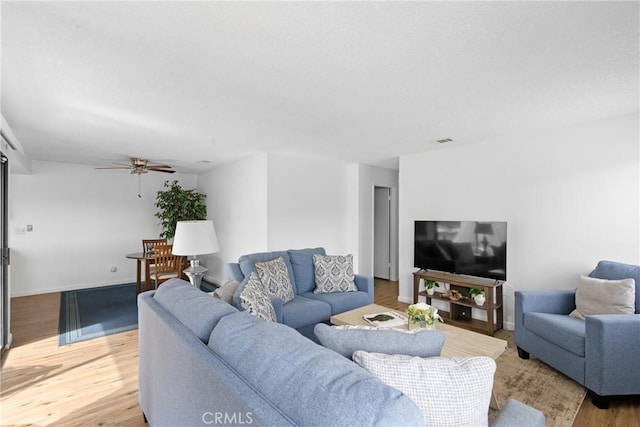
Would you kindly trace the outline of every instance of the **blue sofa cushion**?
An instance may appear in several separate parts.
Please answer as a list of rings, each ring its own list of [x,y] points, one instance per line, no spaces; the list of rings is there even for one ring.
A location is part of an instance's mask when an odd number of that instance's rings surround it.
[[[532,312],[524,313],[523,324],[525,328],[552,343],[581,357],[585,357],[585,337],[586,329],[584,320],[571,317],[567,315]]]
[[[590,277],[611,280],[619,280],[629,278],[635,279],[635,313],[640,315],[640,266],[609,261],[600,261],[595,268],[589,275]]]
[[[415,332],[411,332],[388,329],[341,328],[324,324],[317,324],[314,330],[316,336],[320,344],[350,359],[355,351],[362,351],[389,354],[401,354],[420,357],[431,357],[440,356],[445,338],[441,331],[419,330]]]
[[[234,307],[195,288],[189,283],[180,279],[174,278],[163,283],[157,290],[154,295],[154,300],[160,304],[178,320],[194,333],[198,338],[206,344],[212,330],[222,317],[238,312]]]
[[[287,268],[290,281],[293,287],[294,293],[298,294],[293,270],[290,260],[289,255],[286,251],[277,251],[273,252],[257,253],[244,255],[239,258],[238,263],[241,271],[246,278],[250,273],[255,271],[255,264],[259,262],[265,262],[274,260],[281,256]]]
[[[283,319],[282,320],[284,324],[293,328],[298,328],[309,325],[323,322],[329,320],[331,313],[331,306],[325,302],[313,300],[299,296],[296,296],[293,300],[287,303],[282,306]]]
[[[316,294],[312,292],[307,292],[302,294],[303,297],[327,303],[331,306],[331,314],[337,314],[370,304],[372,303],[370,294],[362,291],[358,291],[354,292],[341,292],[321,294]]]
[[[271,403],[276,409],[290,418],[294,424],[304,426],[335,426],[338,419],[341,425],[419,425],[422,421],[421,413],[415,404],[406,396],[399,391],[386,385],[337,353],[317,345],[286,326],[262,321],[244,313],[238,313],[222,319],[211,335],[208,346],[258,393]]]
[[[289,255],[297,288],[297,293],[300,294],[312,291],[315,287],[315,272],[313,260],[313,255],[326,255],[325,249],[321,247],[316,248],[312,248],[293,250],[287,251]]]

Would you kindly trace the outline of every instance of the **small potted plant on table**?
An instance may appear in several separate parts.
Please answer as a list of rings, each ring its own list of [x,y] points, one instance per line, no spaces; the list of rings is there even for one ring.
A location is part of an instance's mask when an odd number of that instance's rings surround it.
[[[430,296],[434,295],[435,291],[435,287],[439,287],[439,283],[433,280],[424,279],[425,288],[428,295]]]
[[[484,305],[484,304],[486,300],[484,291],[480,289],[476,288],[471,288],[469,292],[470,296],[474,299],[475,304],[480,306]]]

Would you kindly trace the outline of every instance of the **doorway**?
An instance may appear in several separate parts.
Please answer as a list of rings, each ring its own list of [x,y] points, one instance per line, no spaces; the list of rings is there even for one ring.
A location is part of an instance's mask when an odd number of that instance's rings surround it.
[[[3,352],[10,345],[9,316],[9,289],[8,279],[9,259],[8,236],[8,160],[6,156],[0,152],[0,259],[0,350]]]
[[[391,232],[392,228],[391,221],[392,221],[391,208],[392,201],[391,192],[391,188],[385,187],[374,187],[374,277],[387,280],[391,280],[392,254],[392,239]]]

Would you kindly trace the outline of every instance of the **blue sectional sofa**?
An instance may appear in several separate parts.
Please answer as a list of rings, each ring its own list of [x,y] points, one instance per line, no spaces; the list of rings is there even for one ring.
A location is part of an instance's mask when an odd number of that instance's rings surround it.
[[[640,394],[640,371],[634,367],[640,358],[640,266],[601,260],[589,276],[597,279],[617,280],[631,278],[635,279],[635,314],[591,315],[584,320],[568,316],[576,307],[576,291],[520,291],[515,293],[515,341],[521,358],[526,359],[533,355],[592,391],[592,401],[598,408],[606,408],[610,396]]]
[[[259,319],[203,292],[179,279],[171,279],[157,289],[138,295],[139,339],[139,403],[150,426],[192,426],[249,424],[256,426],[415,426],[423,424],[423,416],[416,404],[399,390],[386,385],[346,357],[314,343],[287,326]],[[493,427],[515,425],[544,426],[544,417],[540,412],[514,400],[508,400]]]
[[[330,316],[373,303],[374,297],[373,278],[355,274],[354,281],[358,291],[323,294],[314,294],[315,280],[313,254],[326,255],[325,248],[312,248],[249,254],[241,256],[237,263],[227,263],[227,273],[230,278],[241,283],[254,271],[256,263],[270,261],[282,256],[289,273],[289,277],[294,289],[295,298],[284,305],[277,297],[272,298],[278,323],[282,323],[297,330],[308,338],[315,339],[313,331],[316,324],[329,322]],[[235,295],[234,300],[234,305],[239,308],[239,295]]]

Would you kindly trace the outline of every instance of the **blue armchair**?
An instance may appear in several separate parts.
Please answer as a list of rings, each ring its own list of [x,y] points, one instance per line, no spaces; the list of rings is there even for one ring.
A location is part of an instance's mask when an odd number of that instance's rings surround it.
[[[591,390],[593,404],[602,409],[608,408],[610,396],[640,394],[640,371],[634,367],[640,359],[640,266],[601,260],[589,276],[600,279],[617,280],[631,278],[635,279],[635,314],[623,315],[590,315],[584,320],[570,317],[569,313],[575,309],[575,291],[519,291],[515,293],[515,342],[521,359],[527,359],[532,355]]]

